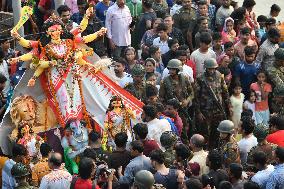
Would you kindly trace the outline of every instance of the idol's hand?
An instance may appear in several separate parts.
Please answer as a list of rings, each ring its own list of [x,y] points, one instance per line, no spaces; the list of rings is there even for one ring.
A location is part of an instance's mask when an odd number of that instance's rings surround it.
[[[107,28],[102,27],[97,33],[98,37],[105,35],[107,31]]]
[[[19,62],[19,58],[17,56],[16,58],[12,58],[8,60],[8,63],[11,65],[15,64]]]
[[[11,36],[16,39],[19,40],[21,37],[17,31],[13,30],[11,30]]]
[[[28,82],[28,85],[26,86],[33,87],[35,84],[35,79],[31,78]]]

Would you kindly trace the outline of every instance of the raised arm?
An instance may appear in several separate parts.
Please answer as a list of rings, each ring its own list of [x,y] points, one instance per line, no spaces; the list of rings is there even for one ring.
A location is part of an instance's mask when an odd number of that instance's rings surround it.
[[[9,61],[10,64],[14,64],[19,62],[22,61],[24,62],[32,60],[33,56],[33,54],[34,53],[30,52],[29,53],[21,55],[21,56],[15,58],[11,58]]]
[[[86,11],[86,13],[83,18],[81,22],[79,27],[78,27],[73,30],[71,30],[71,33],[76,36],[77,35],[80,33],[82,33],[87,28],[88,24],[89,17],[93,14],[93,7],[89,7]]]
[[[20,45],[25,48],[32,48],[32,44],[35,43],[37,43],[37,41],[33,41],[24,39],[23,37],[19,35],[16,31],[11,31],[11,36],[16,39],[17,39]]]
[[[107,29],[103,27],[100,29],[100,30],[92,34],[82,37],[83,38],[83,42],[86,43],[87,43],[91,42],[99,37],[104,36],[107,31]]]

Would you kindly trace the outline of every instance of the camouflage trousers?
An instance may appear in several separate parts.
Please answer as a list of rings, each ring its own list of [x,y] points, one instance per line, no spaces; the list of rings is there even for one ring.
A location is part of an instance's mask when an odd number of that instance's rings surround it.
[[[217,130],[219,123],[225,119],[224,115],[222,113],[216,112],[217,113],[211,112],[202,112],[203,116],[204,114],[205,120],[203,121],[199,121],[201,120],[196,119],[196,128],[198,133],[205,137],[206,143],[207,141],[207,146],[209,150],[217,148],[219,139],[219,133]]]

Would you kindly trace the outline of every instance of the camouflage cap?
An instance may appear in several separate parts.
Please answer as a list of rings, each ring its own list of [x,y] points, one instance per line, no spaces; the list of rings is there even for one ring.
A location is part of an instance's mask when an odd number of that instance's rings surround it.
[[[218,66],[216,59],[212,58],[208,58],[210,59],[206,59],[204,62],[204,67],[207,68],[217,68]]]
[[[273,89],[273,93],[274,97],[284,97],[284,86],[278,86]]]
[[[183,65],[182,67],[182,62],[180,60],[176,59],[171,59],[168,63],[167,68],[170,69],[179,69],[177,70],[182,71]]]
[[[275,58],[279,60],[284,60],[284,48],[278,48],[274,53]]]
[[[22,177],[26,176],[30,174],[28,168],[26,167],[27,166],[21,163],[17,163],[12,167],[11,172],[12,176],[16,178],[18,177]]]
[[[259,124],[258,123],[253,132],[253,133],[256,138],[257,138],[258,142],[260,142],[264,140],[267,136],[269,133],[269,131],[268,126],[262,123]]]
[[[169,148],[173,146],[176,142],[177,140],[177,136],[171,131],[165,131],[167,132],[163,132],[160,138],[161,145],[165,148]]]
[[[135,176],[134,181],[135,185],[139,187],[140,188],[150,188],[154,185],[155,179],[154,181],[154,177],[152,173],[146,170],[142,170],[138,172],[137,172]]]
[[[232,121],[228,120],[224,120],[220,122],[217,129],[220,133],[224,133],[233,134],[234,130],[234,123]]]
[[[145,74],[145,70],[144,66],[141,65],[141,64],[138,64],[134,65],[134,66],[132,70],[132,75],[135,76],[143,76]]]

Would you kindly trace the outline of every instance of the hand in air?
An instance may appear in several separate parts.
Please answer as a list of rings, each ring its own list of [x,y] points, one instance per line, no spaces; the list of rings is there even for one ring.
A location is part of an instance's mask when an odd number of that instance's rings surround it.
[[[26,86],[33,87],[35,84],[35,79],[31,79],[28,81],[28,85]]]
[[[93,7],[89,7],[86,11],[86,16],[89,17],[93,14],[94,10],[93,12]]]
[[[10,65],[17,64],[15,63],[19,62],[19,58],[15,57],[17,58],[12,58],[8,60],[8,62]]]
[[[22,37],[17,33],[19,32],[12,30],[11,30],[11,35],[12,37],[18,39]]]

